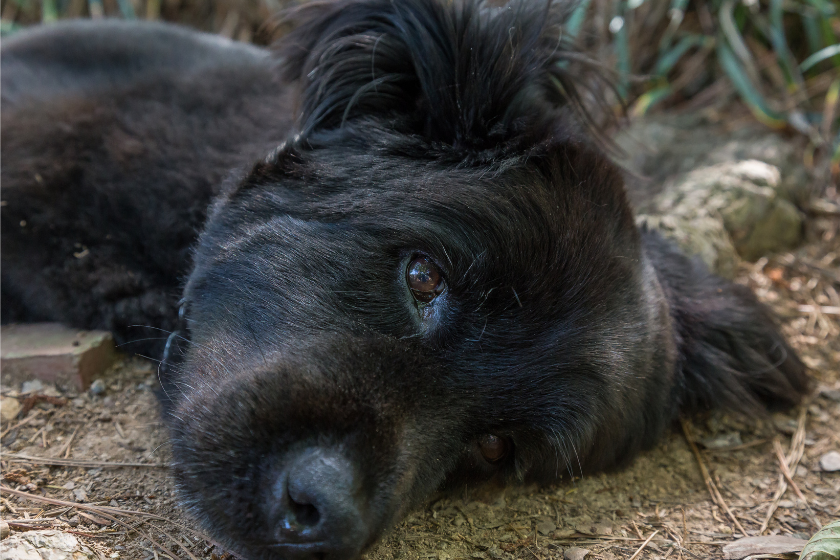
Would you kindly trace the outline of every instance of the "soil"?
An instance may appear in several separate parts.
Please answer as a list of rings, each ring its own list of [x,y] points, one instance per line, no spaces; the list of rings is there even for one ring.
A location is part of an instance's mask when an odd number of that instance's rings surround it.
[[[591,550],[588,559],[723,558],[722,546],[741,536],[739,527],[720,505],[714,503],[685,434],[677,424],[654,449],[644,453],[624,470],[567,481],[547,488],[511,488],[464,496],[439,496],[412,513],[365,556],[370,560],[551,559],[575,557],[573,547]],[[116,515],[122,526],[95,512],[42,503],[5,494],[0,509],[13,532],[50,527],[72,532],[103,558],[151,559],[166,558],[223,558],[224,552],[191,528],[195,524],[177,508],[173,484],[164,467],[170,457],[165,430],[159,419],[154,390],[157,384],[154,363],[136,357],[124,359],[103,377],[104,392],[55,395],[68,399],[62,407],[43,400],[26,416],[33,418],[2,437],[2,472],[4,486],[68,502],[114,507],[138,513]],[[716,412],[690,420],[691,439],[698,442],[699,456],[729,509],[748,535],[757,535],[780,482],[780,463],[773,448],[776,440],[787,454],[799,419],[804,417],[804,456],[791,475],[807,501],[807,506],[788,488],[764,534],[782,534],[808,538],[817,528],[840,516],[840,472],[822,472],[819,457],[840,447],[840,316],[819,311],[840,306],[836,290],[840,290],[840,214],[809,215],[806,244],[796,251],[742,264],[736,280],[751,287],[781,317],[784,331],[819,383],[813,397],[800,408],[766,418],[741,418]],[[52,465],[19,459],[21,455],[85,461],[147,463],[141,467],[87,467]],[[833,205],[840,201],[835,190],[821,196]],[[3,395],[16,396],[21,387],[3,387]]]

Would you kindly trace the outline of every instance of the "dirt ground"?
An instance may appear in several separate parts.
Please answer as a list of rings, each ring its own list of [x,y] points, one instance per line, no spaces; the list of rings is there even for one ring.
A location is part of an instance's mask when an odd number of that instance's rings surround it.
[[[716,413],[690,420],[689,430],[699,449],[695,456],[678,424],[661,442],[623,471],[586,477],[546,488],[512,488],[469,496],[437,497],[410,515],[365,556],[370,560],[551,559],[575,557],[573,547],[591,550],[588,560],[723,558],[722,547],[742,534],[757,535],[771,505],[779,505],[764,534],[789,534],[807,538],[821,525],[840,516],[840,472],[822,472],[818,462],[825,453],[840,449],[840,316],[821,312],[840,307],[840,214],[813,210],[807,221],[807,242],[796,251],[742,264],[736,281],[748,285],[781,316],[785,332],[819,383],[816,393],[803,407],[765,419],[743,419]],[[157,384],[154,363],[136,357],[123,360],[105,376],[102,394],[59,394],[47,386],[42,393],[68,399],[61,407],[42,400],[27,415],[2,428],[2,483],[11,489],[94,508],[90,509],[33,501],[4,493],[0,510],[13,532],[49,527],[71,532],[103,558],[151,559],[166,558],[223,558],[225,553],[193,529],[194,525],[177,507],[172,483],[164,466],[169,458],[168,439],[159,419],[153,391]],[[786,455],[805,450],[791,474],[807,503],[798,500],[792,488],[773,502],[781,481],[775,441]],[[829,188],[825,209],[840,203],[837,193]],[[697,456],[710,473],[711,488],[703,480]],[[18,396],[21,387],[2,387],[3,396]],[[114,468],[113,463],[147,463],[143,466]],[[24,460],[24,456],[50,458],[55,465],[43,460]],[[710,495],[716,488],[722,498],[716,504]]]

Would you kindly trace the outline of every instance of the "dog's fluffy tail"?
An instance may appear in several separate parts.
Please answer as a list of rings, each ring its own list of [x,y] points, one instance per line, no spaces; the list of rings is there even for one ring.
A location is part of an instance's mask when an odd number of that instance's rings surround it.
[[[654,265],[670,306],[678,352],[676,396],[682,409],[688,411],[707,408],[722,407],[738,412],[755,412],[765,406],[773,409],[796,405],[812,387],[806,368],[783,338],[769,310],[758,301],[750,290],[714,275],[697,259],[688,259],[678,248],[655,232],[643,231],[645,250]]]

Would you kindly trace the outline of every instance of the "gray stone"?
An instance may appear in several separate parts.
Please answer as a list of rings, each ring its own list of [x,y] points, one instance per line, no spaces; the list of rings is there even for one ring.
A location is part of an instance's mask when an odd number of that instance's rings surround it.
[[[755,160],[745,160],[696,169],[669,181],[661,194],[655,198],[651,214],[639,216],[639,221],[660,230],[690,254],[698,255],[711,268],[723,276],[731,277],[739,256],[749,260],[755,260],[769,253],[792,249],[802,238],[802,218],[795,206],[778,194],[781,184],[781,176],[777,167]]]
[[[104,382],[100,379],[96,379],[90,386],[89,390],[91,394],[95,395],[99,395],[105,392],[105,386]]]
[[[587,549],[576,547],[570,547],[564,551],[564,560],[583,560],[589,555],[591,551]]]
[[[0,558],[7,560],[92,560],[97,557],[89,548],[80,543],[74,535],[55,530],[39,530],[15,534],[0,542]]]
[[[820,457],[820,466],[823,471],[830,472],[840,471],[840,452],[835,451],[831,451],[826,453]]]

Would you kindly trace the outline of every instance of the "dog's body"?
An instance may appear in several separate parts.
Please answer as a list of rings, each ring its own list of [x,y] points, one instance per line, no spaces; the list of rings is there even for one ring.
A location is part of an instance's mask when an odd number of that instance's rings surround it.
[[[175,472],[183,502],[216,538],[247,558],[354,558],[407,510],[443,485],[497,479],[550,481],[569,474],[615,466],[651,444],[680,411],[720,405],[794,404],[809,385],[803,367],[774,327],[772,319],[747,290],[713,276],[654,233],[636,230],[619,173],[591,140],[575,87],[576,57],[558,43],[558,12],[526,2],[495,10],[474,2],[364,0],[306,7],[282,51],[284,79],[268,53],[161,25],[71,23],[9,41],[3,47],[3,321],[45,319],[114,330],[123,342],[138,337],[127,327],[138,323],[176,332],[168,340],[164,406],[173,436]],[[193,243],[214,195],[200,239]],[[162,339],[145,349],[162,350]],[[183,295],[179,322],[175,303]]]

